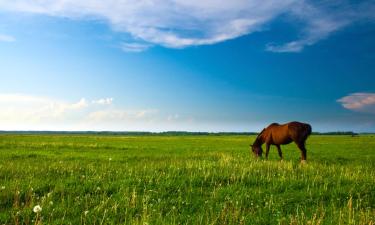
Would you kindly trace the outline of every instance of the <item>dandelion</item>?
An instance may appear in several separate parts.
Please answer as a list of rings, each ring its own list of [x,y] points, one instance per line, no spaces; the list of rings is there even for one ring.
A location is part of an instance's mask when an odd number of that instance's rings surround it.
[[[33,209],[34,214],[35,213],[38,213],[42,211],[42,207],[40,205],[36,205]]]

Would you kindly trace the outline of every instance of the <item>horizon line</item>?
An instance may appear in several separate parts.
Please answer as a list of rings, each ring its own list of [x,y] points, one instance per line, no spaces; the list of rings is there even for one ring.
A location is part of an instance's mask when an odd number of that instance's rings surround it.
[[[145,134],[158,134],[175,133],[198,134],[258,134],[260,131],[197,131],[177,130],[155,131],[118,131],[104,130],[100,131],[96,130],[78,130],[74,131],[64,130],[0,130],[0,134],[3,133],[58,133],[70,133],[74,134],[95,133],[110,133],[117,134],[134,134],[138,133]],[[337,130],[335,131],[313,131],[312,134],[345,134],[349,135],[364,134],[375,134],[375,132],[364,132],[344,131]]]

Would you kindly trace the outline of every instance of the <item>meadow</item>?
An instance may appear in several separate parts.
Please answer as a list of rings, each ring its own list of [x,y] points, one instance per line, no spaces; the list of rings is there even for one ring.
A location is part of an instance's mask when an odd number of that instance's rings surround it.
[[[0,224],[187,224],[375,224],[375,136],[363,135],[357,137],[313,135],[307,141],[307,164],[299,164],[300,152],[294,144],[283,146],[284,161],[279,161],[276,147],[271,147],[269,160],[257,160],[251,156],[248,145],[253,142],[255,136],[236,135],[213,135],[163,136],[147,135],[139,136],[46,134],[38,135],[1,134],[0,142]]]

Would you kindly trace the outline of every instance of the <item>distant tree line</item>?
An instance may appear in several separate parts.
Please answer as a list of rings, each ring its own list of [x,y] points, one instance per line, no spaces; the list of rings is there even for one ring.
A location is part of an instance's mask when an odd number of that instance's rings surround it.
[[[336,131],[334,132],[314,132],[311,134],[316,135],[348,135],[355,136],[359,134],[352,131]]]
[[[67,135],[71,134],[84,135],[120,135],[143,136],[164,136],[162,135],[169,136],[185,136],[192,135],[196,136],[219,135],[225,136],[223,135],[254,135],[259,133],[253,132],[198,132],[176,131],[154,132],[150,132],[144,131],[146,132],[138,131],[0,131],[0,134],[26,134],[24,135],[31,134],[60,134]]]
[[[199,132],[177,131],[153,132],[128,131],[123,131],[119,132],[115,131],[0,131],[0,134],[20,134],[29,135],[36,134],[67,135],[112,135],[110,136],[116,135],[120,135],[125,136],[123,135],[134,136],[194,136],[216,136],[235,135],[239,136],[256,135],[259,133],[255,132]],[[336,131],[334,132],[313,132],[312,135],[346,135],[355,136],[359,134],[352,131]],[[370,133],[362,133],[365,134],[372,134]]]

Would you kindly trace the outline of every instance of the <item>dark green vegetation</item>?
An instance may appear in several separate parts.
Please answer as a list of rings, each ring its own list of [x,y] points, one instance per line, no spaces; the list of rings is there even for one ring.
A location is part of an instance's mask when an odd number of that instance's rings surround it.
[[[298,159],[300,154],[295,145],[291,144],[283,147],[284,161],[280,162],[275,148],[271,147],[270,160],[255,160],[250,154],[248,146],[256,136],[135,136],[65,135],[16,135],[2,134],[0,140],[0,224],[261,224],[375,224],[375,136],[311,136],[308,140],[308,164],[300,165]],[[35,205],[40,205],[42,211],[38,213],[32,212]]]

